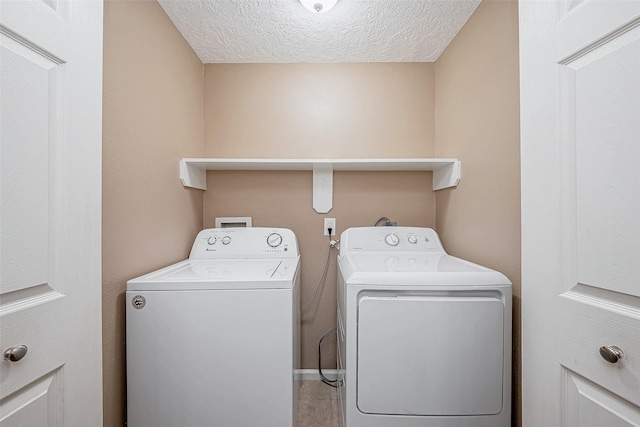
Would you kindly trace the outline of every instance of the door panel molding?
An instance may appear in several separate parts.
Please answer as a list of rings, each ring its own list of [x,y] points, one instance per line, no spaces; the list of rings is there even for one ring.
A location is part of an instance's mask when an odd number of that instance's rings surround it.
[[[596,384],[568,369],[562,369],[562,383],[564,407],[568,409],[565,413],[563,426],[570,427],[602,426],[613,427],[632,427],[640,425],[640,409],[636,406],[619,398]]]

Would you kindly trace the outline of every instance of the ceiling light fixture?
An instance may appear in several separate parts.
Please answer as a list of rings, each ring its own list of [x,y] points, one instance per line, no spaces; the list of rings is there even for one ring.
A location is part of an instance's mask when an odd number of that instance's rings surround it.
[[[327,11],[334,7],[338,0],[300,0],[303,6],[312,12],[317,13],[322,13]]]

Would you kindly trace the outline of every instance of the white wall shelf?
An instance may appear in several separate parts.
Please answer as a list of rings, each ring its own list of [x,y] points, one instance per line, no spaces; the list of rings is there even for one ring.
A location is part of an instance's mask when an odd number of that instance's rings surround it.
[[[185,158],[180,161],[180,178],[182,186],[206,190],[206,170],[271,170],[275,171],[298,170],[308,170],[313,171],[313,208],[320,213],[328,213],[332,207],[333,171],[433,171],[433,191],[457,186],[459,182],[461,166],[459,160],[448,158],[444,159],[422,158],[380,159],[241,159],[219,158]]]

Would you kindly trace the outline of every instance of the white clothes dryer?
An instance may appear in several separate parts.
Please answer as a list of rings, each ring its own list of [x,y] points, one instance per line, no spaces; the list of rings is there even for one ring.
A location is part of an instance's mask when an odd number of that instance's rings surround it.
[[[296,426],[299,382],[293,374],[299,367],[299,284],[300,258],[296,236],[288,228],[212,228],[201,231],[195,239],[189,259],[129,281],[126,290],[127,396],[128,427],[212,426],[241,427],[253,426],[290,427]]]
[[[511,425],[511,324],[512,314],[511,283],[503,274],[447,254],[434,230],[427,228],[401,227],[363,227],[348,229],[341,234],[338,262],[338,390],[341,427],[507,427]]]

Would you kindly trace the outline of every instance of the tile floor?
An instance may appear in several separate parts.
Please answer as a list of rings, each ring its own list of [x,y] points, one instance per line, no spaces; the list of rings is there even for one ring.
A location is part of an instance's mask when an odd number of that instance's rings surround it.
[[[298,423],[298,427],[338,427],[337,396],[336,389],[327,385],[320,381],[308,380],[304,380],[301,385]]]

